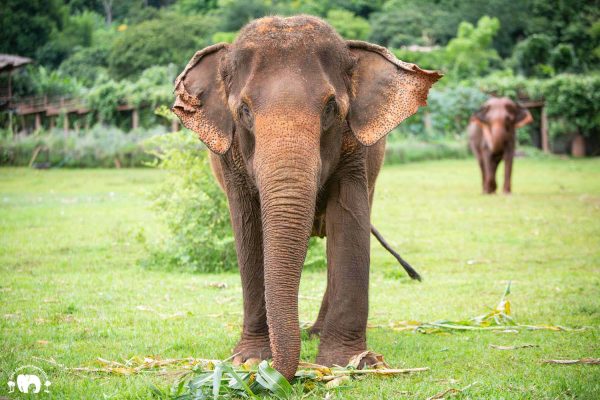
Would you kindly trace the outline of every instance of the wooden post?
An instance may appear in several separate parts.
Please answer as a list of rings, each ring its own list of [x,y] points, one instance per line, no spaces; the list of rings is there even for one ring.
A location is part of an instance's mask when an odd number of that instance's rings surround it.
[[[542,148],[545,153],[550,153],[550,148],[548,132],[548,120],[544,105],[543,107],[542,105],[541,112],[541,134]]]
[[[55,128],[55,118],[51,116],[49,116],[49,126],[51,130]]]
[[[577,131],[575,134],[571,143],[571,155],[574,157],[585,157],[586,153],[586,151],[585,138]]]
[[[35,116],[35,131],[37,132],[41,130],[41,117],[40,113],[36,113]]]
[[[172,119],[171,124],[171,132],[177,132],[179,129],[179,123],[177,119]]]
[[[12,102],[12,85],[11,81],[12,77],[12,67],[8,72],[8,97],[9,109]]]
[[[8,127],[11,137],[15,136],[14,135],[13,117],[13,113],[12,110],[9,109],[8,113],[9,117]]]
[[[67,135],[68,135],[69,126],[69,122],[68,113],[65,112],[63,122],[63,126],[64,134]]]
[[[134,108],[132,111],[132,129],[137,129],[139,126],[139,115],[138,110]]]

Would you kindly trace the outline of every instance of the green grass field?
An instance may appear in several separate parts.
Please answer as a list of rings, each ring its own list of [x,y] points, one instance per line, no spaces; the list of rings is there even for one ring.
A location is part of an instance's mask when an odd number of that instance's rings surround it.
[[[454,398],[533,399],[600,399],[600,365],[543,365],[542,359],[600,358],[600,160],[516,159],[512,196],[480,196],[479,173],[474,160],[438,161],[386,167],[380,177],[373,215],[374,224],[424,276],[423,284],[409,281],[391,256],[373,241],[369,324],[381,326],[368,330],[369,348],[385,355],[391,367],[430,367],[431,371],[409,376],[357,380],[330,392],[330,398],[425,399],[445,390],[475,384]],[[29,363],[44,368],[51,381],[52,399],[128,399],[151,398],[150,383],[166,389],[174,380],[149,373],[126,377],[68,373],[39,359],[52,359],[68,367],[95,366],[97,357],[120,361],[136,356],[228,358],[238,338],[241,324],[241,286],[237,273],[207,275],[143,270],[139,263],[146,255],[136,236],[142,231],[151,238],[162,234],[162,227],[149,207],[146,193],[157,186],[164,174],[153,170],[52,170],[0,169],[0,396],[8,396],[7,379],[15,368]],[[508,281],[512,281],[511,301],[515,319],[522,324],[590,327],[583,331],[523,331],[519,333],[463,332],[447,334],[424,334],[396,331],[387,327],[392,321],[462,319],[482,314],[497,303]],[[300,320],[309,322],[316,317],[325,283],[325,271],[312,269],[302,274]],[[303,340],[302,359],[314,362],[318,339]],[[492,349],[490,344],[507,346],[530,344],[538,346],[509,351]],[[305,398],[325,398],[324,388]],[[225,290],[211,287],[210,283],[227,282]]]

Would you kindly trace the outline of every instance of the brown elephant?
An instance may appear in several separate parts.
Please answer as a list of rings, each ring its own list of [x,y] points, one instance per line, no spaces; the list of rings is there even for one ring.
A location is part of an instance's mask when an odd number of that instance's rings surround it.
[[[511,193],[511,181],[512,167],[516,144],[516,135],[515,130],[532,122],[533,118],[527,109],[505,97],[492,97],[486,101],[482,107],[470,118],[468,127],[469,145],[477,159],[481,170],[483,193],[493,193],[497,190],[496,177],[496,171],[501,160],[504,159],[505,166],[504,193]]]
[[[228,199],[243,290],[244,315],[242,336],[234,351],[238,354],[234,361],[241,362],[251,358],[273,358],[274,366],[289,380],[295,375],[300,355],[298,300],[300,278],[310,233],[328,237],[326,246],[328,270],[327,287],[315,329],[321,336],[317,363],[345,365],[351,357],[365,350],[368,306],[370,243],[370,214],[375,182],[383,160],[386,134],[426,102],[428,90],[441,75],[398,60],[385,48],[360,41],[345,41],[324,21],[307,15],[288,18],[267,17],[253,21],[244,27],[233,44],[217,44],[198,51],[175,82],[176,99],[173,109],[186,127],[196,132],[211,151],[211,166]]]

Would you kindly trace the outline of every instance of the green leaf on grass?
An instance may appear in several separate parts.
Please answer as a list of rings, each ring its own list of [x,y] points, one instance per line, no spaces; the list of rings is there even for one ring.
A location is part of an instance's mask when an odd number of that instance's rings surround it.
[[[250,381],[252,374],[247,374],[243,380],[238,374],[231,366],[227,365],[222,365],[223,370],[227,373],[234,379],[237,381],[237,382],[243,389],[246,394],[253,398],[257,397],[250,388],[247,381]]]
[[[277,396],[287,398],[292,392],[292,387],[285,377],[282,376],[277,370],[270,366],[266,360],[263,360],[259,365],[256,377],[256,381],[262,386]]]
[[[213,395],[214,400],[217,400],[219,396],[222,377],[223,369],[223,365],[218,363],[215,367],[213,374],[213,385],[212,389]]]

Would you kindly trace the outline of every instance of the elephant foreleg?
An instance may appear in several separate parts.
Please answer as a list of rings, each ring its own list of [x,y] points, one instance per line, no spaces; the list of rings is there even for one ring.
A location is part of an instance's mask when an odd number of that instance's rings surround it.
[[[511,180],[514,152],[515,145],[513,143],[505,150],[504,155],[504,167],[505,171],[504,178],[504,182],[503,193],[507,194],[511,193]]]
[[[266,315],[265,299],[263,257],[262,232],[259,201],[253,196],[244,192],[241,187],[228,189],[228,196],[233,230],[235,238],[237,255],[242,285],[244,314],[242,336],[234,351],[237,355],[234,359],[235,364],[243,363],[249,359],[267,359],[272,357],[271,353]]]
[[[319,336],[323,328],[324,323],[328,308],[329,283],[329,271],[328,274],[328,281],[327,285],[322,301],[319,313],[317,318],[315,322],[309,330],[309,334]]]
[[[366,349],[366,331],[368,312],[368,292],[370,245],[370,212],[366,177],[343,179],[333,184],[327,206],[326,217],[328,273],[328,285],[323,322],[317,363],[328,365],[336,364],[345,365],[351,357]]]
[[[485,173],[484,186],[484,192],[490,194],[495,192],[497,188],[496,177],[496,173],[499,163],[501,159],[501,155],[492,154],[489,150],[486,149],[483,154],[483,161]]]
[[[479,150],[475,153],[480,168],[481,176],[482,187],[484,192],[485,192],[485,187],[486,183],[485,179],[486,179],[485,167],[484,163],[483,156]]]

